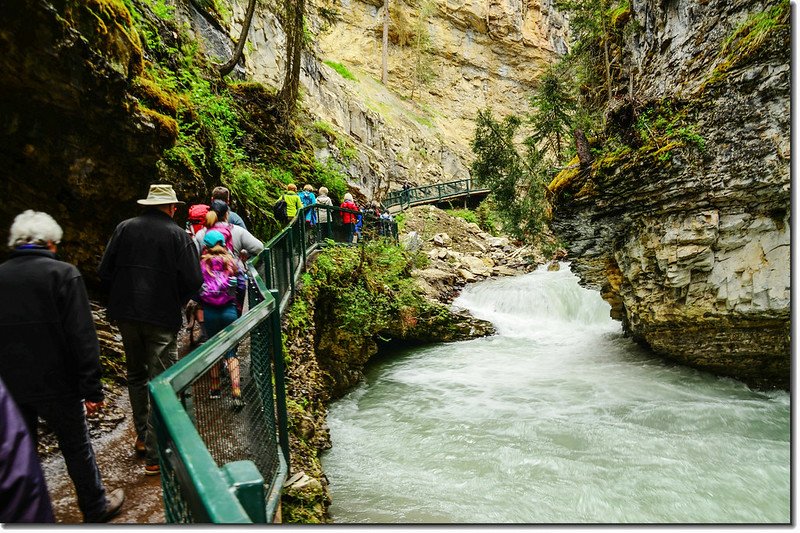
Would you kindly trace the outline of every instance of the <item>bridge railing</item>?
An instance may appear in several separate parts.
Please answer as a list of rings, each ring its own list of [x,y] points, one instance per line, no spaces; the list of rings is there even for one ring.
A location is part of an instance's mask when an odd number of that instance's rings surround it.
[[[384,207],[387,209],[396,205],[406,208],[419,203],[428,203],[432,201],[442,201],[459,196],[468,195],[473,192],[486,190],[475,186],[471,178],[466,178],[449,182],[420,186],[402,190],[390,191],[382,202]]]
[[[290,303],[309,254],[319,247],[347,241],[348,229],[340,214],[359,212],[328,206],[307,207],[266,245],[262,253],[248,262],[248,310],[238,319],[156,378],[149,385],[159,452],[165,516],[167,523],[266,523],[276,521],[282,486],[288,474],[289,448],[280,317]],[[367,216],[358,242],[391,228],[396,239],[396,224],[372,224]],[[230,379],[238,370],[243,407],[232,400]],[[211,388],[221,388],[221,398],[211,397]]]

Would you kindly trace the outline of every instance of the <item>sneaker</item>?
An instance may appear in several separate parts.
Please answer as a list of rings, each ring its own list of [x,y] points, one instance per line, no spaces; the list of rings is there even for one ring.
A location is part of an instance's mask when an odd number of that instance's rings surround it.
[[[137,438],[134,444],[134,449],[137,454],[137,455],[141,456],[145,454],[146,452],[146,446],[143,440],[142,439],[137,437]]]
[[[144,470],[144,474],[147,476],[152,476],[159,475],[160,473],[160,466],[157,464],[153,465],[145,465]]]
[[[209,398],[212,399],[219,399],[221,398],[221,394],[220,389],[211,389],[209,394]]]
[[[234,398],[233,396],[232,406],[233,410],[238,411],[242,409],[245,405],[245,403],[240,396],[235,396]]]
[[[118,514],[125,499],[125,494],[123,489],[119,488],[111,492],[106,498],[106,505],[105,510],[92,520],[86,520],[86,522],[102,523],[107,522]]]

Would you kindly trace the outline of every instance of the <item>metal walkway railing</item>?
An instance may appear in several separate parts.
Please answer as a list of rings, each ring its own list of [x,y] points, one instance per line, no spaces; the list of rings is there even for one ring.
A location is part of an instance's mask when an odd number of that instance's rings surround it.
[[[468,178],[449,182],[422,186],[401,190],[390,191],[382,203],[385,208],[390,209],[398,205],[402,209],[417,205],[435,203],[472,196],[485,195],[489,193],[490,189],[475,187],[471,178]]]
[[[277,520],[282,487],[288,473],[289,446],[280,316],[290,303],[309,254],[319,247],[347,241],[348,229],[341,221],[341,212],[360,213],[336,207],[313,206],[305,209],[277,235],[266,244],[263,253],[248,262],[248,310],[238,319],[156,378],[149,385],[159,452],[165,516],[168,523],[269,523]],[[225,384],[235,366],[225,356],[232,350],[236,351],[244,406],[236,405],[228,394],[216,400],[209,395],[212,376]],[[396,223],[387,226],[386,221],[365,217],[360,242],[380,234],[397,237]],[[309,212],[327,221],[310,226],[304,219]]]

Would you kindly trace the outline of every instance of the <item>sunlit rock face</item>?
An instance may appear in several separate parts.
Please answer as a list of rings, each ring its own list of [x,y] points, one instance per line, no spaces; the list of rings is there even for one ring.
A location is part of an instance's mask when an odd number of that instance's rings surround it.
[[[637,98],[644,102],[671,99],[691,105],[696,122],[695,131],[705,139],[704,148],[676,146],[667,162],[632,160],[590,176],[578,189],[561,195],[555,208],[554,228],[568,244],[573,268],[585,284],[599,289],[612,306],[613,317],[623,320],[631,335],[670,359],[762,387],[789,387],[790,365],[790,37],[788,27],[770,32],[759,46],[735,58],[720,52],[726,39],[748,22],[777,4],[748,1],[714,2],[680,0],[633,2],[633,18],[641,25],[638,34],[627,43],[640,73],[636,78]]]
[[[478,110],[490,107],[497,116],[524,112],[538,74],[560,54],[566,53],[564,17],[553,8],[551,0],[480,1],[472,0],[433,0],[425,24],[429,45],[423,59],[430,75],[423,84],[413,78],[419,50],[409,36],[421,8],[419,2],[391,0],[387,86],[381,85],[383,0],[325,0],[307,4],[307,29],[314,39],[302,60],[303,109],[337,133],[340,142],[314,137],[318,160],[335,159],[369,198],[387,188],[396,189],[406,180],[418,185],[468,178],[472,155],[469,143],[474,133],[474,120]],[[285,34],[277,17],[266,9],[256,11],[248,37],[250,45],[245,47],[243,66],[248,78],[279,88],[283,82]],[[238,38],[248,1],[232,0],[229,35]],[[196,33],[209,49],[216,49],[217,30],[194,25]],[[330,67],[329,62],[343,65],[356,79],[347,79]],[[355,148],[348,155],[347,144]]]
[[[136,212],[136,199],[143,197],[155,175],[155,162],[165,147],[172,143],[174,134],[151,116],[138,110],[128,92],[131,79],[142,70],[142,51],[135,32],[131,32],[128,11],[102,0],[54,2],[27,0],[4,2],[0,25],[0,158],[0,238],[5,256],[8,229],[15,215],[26,209],[49,212],[65,230],[59,253],[62,257],[77,264],[86,277],[92,280],[104,246],[116,223]]]

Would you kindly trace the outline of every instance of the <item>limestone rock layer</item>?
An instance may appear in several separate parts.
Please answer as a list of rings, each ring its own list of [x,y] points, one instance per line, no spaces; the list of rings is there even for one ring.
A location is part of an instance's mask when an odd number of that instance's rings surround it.
[[[788,387],[790,376],[790,39],[787,2],[704,2],[693,0],[653,1],[633,1],[632,17],[638,24],[638,32],[627,44],[639,74],[635,78],[636,96],[640,102],[671,102],[683,109],[703,143],[678,143],[649,154],[636,150],[594,166],[557,196],[553,227],[568,244],[573,269],[586,285],[599,289],[612,306],[612,316],[624,321],[627,332],[659,353],[676,361],[765,388]]]

